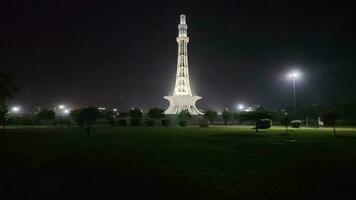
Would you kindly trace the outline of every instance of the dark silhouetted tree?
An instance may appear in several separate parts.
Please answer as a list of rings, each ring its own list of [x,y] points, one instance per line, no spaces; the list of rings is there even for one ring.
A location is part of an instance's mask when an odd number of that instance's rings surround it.
[[[140,126],[142,117],[143,114],[141,110],[137,108],[133,108],[135,109],[131,109],[129,112],[129,113],[131,120],[131,125],[136,126]]]
[[[17,89],[13,81],[13,79],[11,75],[3,73],[0,73],[0,122],[2,126],[2,132],[5,133],[6,119],[6,118],[8,111],[7,107],[6,102],[10,97],[11,99],[16,91],[17,93]]]
[[[283,113],[280,119],[281,119],[281,125],[285,126],[286,134],[288,134],[288,128],[290,124],[290,120],[291,121],[289,117],[289,114],[287,113]]]
[[[90,134],[91,127],[100,116],[100,113],[98,109],[94,107],[86,107],[88,108],[84,108],[77,110],[72,111],[70,115],[77,123],[80,127],[85,127],[88,137]]]
[[[329,126],[333,128],[334,135],[336,135],[336,123],[338,118],[338,114],[335,110],[331,110],[323,113],[322,112],[321,119],[323,122],[325,126]]]
[[[17,92],[17,89],[13,81],[13,80],[12,76],[8,74],[0,73],[0,98],[4,100],[5,102],[8,98],[12,98],[15,92]]]
[[[81,128],[83,128],[84,124],[84,121],[81,115],[80,116],[80,111],[82,110],[78,109],[74,109],[76,110],[72,110],[70,113],[70,118],[77,123],[77,125]]]
[[[152,119],[159,120],[163,118],[164,118],[164,110],[159,108],[155,108],[157,107],[149,109],[148,114],[147,112],[148,117],[150,117]]]
[[[8,112],[7,106],[4,99],[0,98],[0,122],[2,126],[2,132],[5,133],[6,120],[6,116]]]
[[[215,124],[213,123],[217,120],[218,116],[217,112],[212,110],[207,110],[204,114],[204,119],[208,120],[211,124]]]
[[[54,120],[55,118],[55,112],[52,110],[46,109],[45,109],[41,110],[41,111],[36,114],[38,115],[36,115],[39,120]]]
[[[132,109],[129,111],[129,116],[134,119],[141,119],[143,114],[142,113],[140,109],[136,108]]]
[[[225,125],[229,125],[230,120],[232,119],[233,115],[230,111],[226,109],[227,110],[224,110],[222,114],[222,119],[223,117],[224,123]]]
[[[180,111],[177,115],[177,117],[179,125],[183,127],[187,125],[187,121],[191,118],[191,116],[188,110],[184,110]]]
[[[103,110],[105,111],[101,111],[100,114],[100,118],[104,119],[112,126],[114,126],[116,123],[117,116],[116,113],[110,110]]]

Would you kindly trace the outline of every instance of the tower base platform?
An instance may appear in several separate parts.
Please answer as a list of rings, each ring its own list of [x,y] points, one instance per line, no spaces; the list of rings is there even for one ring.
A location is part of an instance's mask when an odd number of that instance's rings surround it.
[[[188,112],[192,115],[197,115],[204,114],[198,110],[195,105],[196,101],[202,98],[200,96],[180,95],[174,95],[172,96],[165,96],[164,98],[168,100],[170,104],[168,108],[164,113],[167,114],[177,114],[181,111],[184,110],[188,110]]]

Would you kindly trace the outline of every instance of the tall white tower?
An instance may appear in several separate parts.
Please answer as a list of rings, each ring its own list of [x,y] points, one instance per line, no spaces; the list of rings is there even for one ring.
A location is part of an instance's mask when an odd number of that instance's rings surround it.
[[[168,108],[165,112],[165,114],[176,114],[183,110],[188,110],[190,114],[194,115],[203,114],[196,108],[195,104],[197,100],[202,98],[198,96],[193,96],[190,88],[189,77],[188,62],[188,58],[187,45],[189,41],[189,37],[187,35],[187,31],[186,16],[182,14],[180,17],[180,23],[178,26],[178,37],[176,38],[178,45],[178,54],[177,65],[176,80],[174,92],[173,96],[165,96],[164,98],[168,100],[170,104]]]

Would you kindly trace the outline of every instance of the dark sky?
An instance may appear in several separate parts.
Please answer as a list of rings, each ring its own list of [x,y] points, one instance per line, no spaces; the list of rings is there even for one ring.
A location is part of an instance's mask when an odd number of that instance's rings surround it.
[[[285,80],[284,74],[293,67],[303,71],[303,79],[297,83],[298,102],[302,104],[324,102],[331,98],[336,98],[348,101],[355,100],[356,70],[356,24],[351,11],[355,10],[350,1],[337,1],[333,3],[326,1],[204,1],[103,1],[80,0],[62,1],[9,1],[0,6],[1,27],[0,32],[0,70],[12,73],[20,91],[11,102],[28,106],[33,105],[52,106],[62,102],[73,107],[86,105],[103,106],[112,106],[124,109],[139,107],[145,109],[155,106],[166,108],[169,103],[161,97],[172,93],[176,69],[177,44],[175,40],[179,15],[183,13],[187,15],[188,31],[190,42],[188,47],[190,74],[193,93],[204,97],[198,102],[198,107],[218,109],[235,106],[239,102],[269,106],[285,106],[290,104],[291,83]]]

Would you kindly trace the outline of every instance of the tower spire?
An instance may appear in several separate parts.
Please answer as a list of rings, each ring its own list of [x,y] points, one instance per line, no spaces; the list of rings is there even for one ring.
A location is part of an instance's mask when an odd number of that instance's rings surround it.
[[[175,114],[183,110],[188,110],[192,114],[203,114],[195,107],[195,102],[202,97],[196,96],[192,96],[189,79],[188,60],[188,53],[187,46],[189,42],[189,38],[187,32],[188,27],[186,23],[186,17],[183,13],[180,17],[180,22],[178,26],[178,36],[176,40],[178,44],[178,50],[177,67],[175,87],[173,96],[166,96],[165,98],[170,101],[170,107],[164,112],[167,114]]]
[[[180,17],[180,24],[186,24],[186,16],[183,14],[181,14]]]
[[[192,96],[189,80],[188,59],[188,55],[187,46],[189,41],[189,37],[187,35],[187,30],[188,28],[186,23],[186,19],[185,15],[182,14],[180,17],[180,23],[178,26],[178,36],[176,40],[178,44],[178,50],[177,67],[176,82],[175,86],[174,95],[187,95]]]

